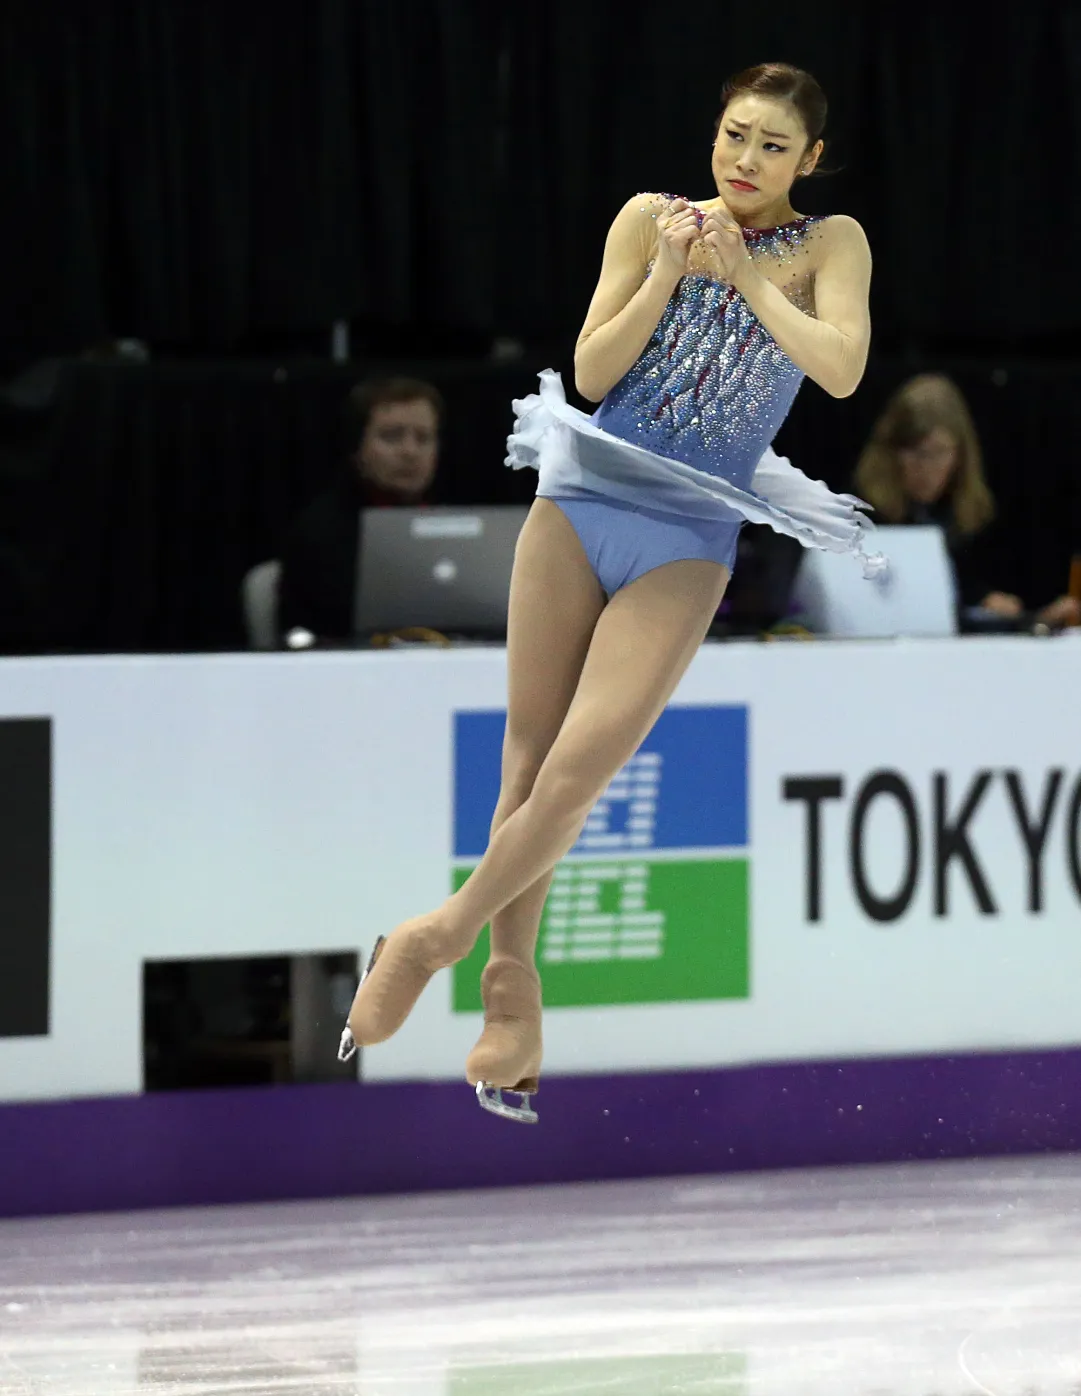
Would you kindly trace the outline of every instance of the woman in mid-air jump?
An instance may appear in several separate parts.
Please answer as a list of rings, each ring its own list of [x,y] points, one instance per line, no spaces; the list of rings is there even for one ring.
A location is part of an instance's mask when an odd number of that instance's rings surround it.
[[[554,866],[574,844],[595,801],[650,731],[705,636],[726,588],[742,521],[765,522],[807,544],[857,555],[869,576],[883,561],[865,551],[869,526],[858,501],[811,481],[768,449],[806,374],[837,398],[852,394],[862,377],[868,351],[870,254],[861,226],[848,216],[802,217],[789,202],[794,181],[811,173],[822,155],[826,100],[813,76],[786,65],[768,64],[742,72],[727,84],[711,161],[717,196],[696,202],[659,194],[637,195],[618,212],[607,237],[600,278],[574,352],[576,387],[599,407],[591,418],[566,405],[558,374],[542,374],[540,394],[517,404],[508,464],[539,469],[538,494],[519,538],[511,587],[508,629],[508,704],[500,793],[487,852],[466,883],[436,910],[403,923],[376,946],[349,1015],[342,1051],[383,1041],[398,1030],[434,973],[465,957],[488,922],[492,953],[482,976],[484,1030],[465,1067],[482,1105],[513,1118],[534,1121],[528,1097],[537,1089],[541,1060],[541,986],[534,958],[539,925]],[[520,1106],[503,1101],[503,1089],[523,1097]]]

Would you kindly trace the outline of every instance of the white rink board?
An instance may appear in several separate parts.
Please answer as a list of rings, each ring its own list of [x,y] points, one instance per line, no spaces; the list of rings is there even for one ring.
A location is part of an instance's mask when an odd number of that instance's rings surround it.
[[[553,1008],[545,1018],[548,1073],[716,1066],[746,1062],[1066,1046],[1081,1042],[1076,996],[1081,959],[1081,741],[1076,737],[1081,648],[1078,641],[978,640],[706,646],[679,688],[673,705],[737,705],[747,708],[752,994],[744,1001]],[[0,668],[0,717],[49,717],[53,724],[53,867],[51,1035],[0,1040],[0,1100],[122,1093],[141,1090],[141,981],[143,960],[367,948],[376,935],[446,896],[452,859],[454,713],[504,707],[505,653],[484,649],[428,653],[5,660]],[[873,772],[885,772],[911,792],[921,854],[907,909],[889,922],[870,915],[854,889],[850,843],[855,798]],[[365,1055],[365,1077],[458,1079],[480,1017],[451,1011],[450,975],[440,975],[398,1037]],[[898,799],[886,793],[868,806],[859,858],[873,895],[886,901],[904,880],[908,841]],[[822,845],[819,919],[808,920],[808,804],[784,789],[807,778],[840,779],[843,794],[820,804]],[[1029,909],[1033,868],[1014,804],[1019,798],[1036,842],[1043,799],[1054,794],[1038,864],[1042,910]],[[935,872],[959,809],[982,779],[983,794],[940,879]],[[983,879],[994,907],[981,912],[966,856]],[[944,881],[949,911],[936,913],[936,880]],[[935,833],[936,785],[943,810]]]

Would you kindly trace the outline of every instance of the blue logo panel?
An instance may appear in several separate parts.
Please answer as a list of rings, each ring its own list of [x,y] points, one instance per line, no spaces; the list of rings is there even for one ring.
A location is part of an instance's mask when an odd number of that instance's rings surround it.
[[[459,712],[454,715],[454,857],[481,857],[487,847],[490,823],[497,803],[500,786],[502,746],[506,715],[504,711],[489,712]]]
[[[746,706],[679,706],[666,709],[634,758],[619,772],[595,808],[573,852],[591,856],[662,849],[746,847],[748,823],[747,771],[748,715]],[[487,846],[489,826],[498,796],[505,713],[501,712],[462,712],[455,715],[455,810],[454,857],[480,858]]]

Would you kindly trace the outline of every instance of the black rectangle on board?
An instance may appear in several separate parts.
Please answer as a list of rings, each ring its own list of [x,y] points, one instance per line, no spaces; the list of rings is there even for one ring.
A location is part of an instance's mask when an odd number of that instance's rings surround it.
[[[49,718],[0,719],[0,1038],[45,1035],[49,1033],[52,828],[51,769],[52,730]]]

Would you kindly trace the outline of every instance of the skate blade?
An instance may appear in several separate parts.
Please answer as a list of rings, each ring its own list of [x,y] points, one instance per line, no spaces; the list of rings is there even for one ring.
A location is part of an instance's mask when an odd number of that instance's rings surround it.
[[[361,986],[371,973],[386,942],[386,936],[379,936],[376,941],[371,955],[368,961],[360,980]]]
[[[357,1046],[351,1031],[348,1026],[342,1031],[338,1052],[338,1062],[346,1062],[354,1056],[357,1050]],[[377,940],[360,981],[361,985],[371,972],[386,941],[386,937],[380,936]]]
[[[347,1062],[357,1053],[357,1047],[350,1028],[346,1027],[342,1032],[337,1057],[338,1062]]]
[[[511,1090],[511,1094],[519,1095],[522,1102],[521,1106],[516,1106],[503,1099],[503,1088],[491,1086],[482,1081],[476,1084],[476,1096],[481,1108],[502,1118],[525,1124],[536,1124],[540,1121],[537,1114],[530,1106],[530,1094]]]

